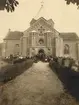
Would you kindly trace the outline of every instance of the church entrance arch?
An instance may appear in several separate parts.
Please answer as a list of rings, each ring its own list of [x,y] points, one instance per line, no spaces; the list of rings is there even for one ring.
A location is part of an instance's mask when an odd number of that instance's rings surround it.
[[[44,49],[39,49],[38,51],[39,59],[42,60],[45,58],[45,53]]]
[[[44,52],[45,54],[44,49],[39,49],[38,53],[40,54],[44,54]]]

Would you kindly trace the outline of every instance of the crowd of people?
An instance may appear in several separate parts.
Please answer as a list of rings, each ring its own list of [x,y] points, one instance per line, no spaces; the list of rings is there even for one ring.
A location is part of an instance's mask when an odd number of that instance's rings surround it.
[[[50,61],[50,66],[52,66],[52,65],[56,68],[57,67],[57,68],[62,67],[66,67],[71,69],[75,71],[79,71],[79,62],[74,60],[75,59],[71,58],[67,57],[68,58],[62,57],[52,57],[52,59]],[[55,66],[56,66],[56,67],[55,67]]]
[[[44,54],[38,54],[32,57],[23,57],[19,56],[17,57],[12,55],[11,54],[8,58],[4,59],[12,63],[18,63],[19,62],[20,63],[25,60],[29,59],[33,59],[35,61],[33,62],[38,62],[40,60],[44,62],[49,62],[50,66],[54,65],[52,66],[55,67],[56,65],[57,69],[59,67],[67,67],[76,71],[78,71],[79,69],[79,64],[78,60],[77,63],[74,59],[67,57],[68,58],[63,57],[59,57],[47,56]]]
[[[79,81],[79,65],[78,61],[73,60],[75,59],[70,58],[58,57],[54,57],[53,59],[53,56],[51,61],[50,59],[49,65],[53,72],[55,73],[62,83],[64,87],[64,90],[69,93],[77,99],[79,100],[79,83],[78,85]]]

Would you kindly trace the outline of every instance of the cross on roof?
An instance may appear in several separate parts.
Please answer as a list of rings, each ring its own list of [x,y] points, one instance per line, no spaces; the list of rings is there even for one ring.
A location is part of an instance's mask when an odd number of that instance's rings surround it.
[[[35,18],[38,17],[39,17],[39,15],[44,8],[44,0],[41,1],[41,6],[35,17]]]
[[[41,5],[43,8],[44,4],[43,0],[42,0]]]

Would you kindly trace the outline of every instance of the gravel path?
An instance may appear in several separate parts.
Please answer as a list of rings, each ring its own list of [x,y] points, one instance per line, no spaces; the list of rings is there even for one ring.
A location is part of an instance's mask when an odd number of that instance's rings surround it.
[[[21,75],[17,77],[13,80],[9,82],[5,85],[4,86],[1,90],[2,94],[1,92],[0,101],[0,105],[52,105],[54,96],[61,93],[62,91],[63,93],[63,87],[61,83],[58,79],[56,75],[52,71],[49,67],[48,63],[44,63],[40,61],[41,62],[35,63],[34,63],[32,67],[26,71]]]

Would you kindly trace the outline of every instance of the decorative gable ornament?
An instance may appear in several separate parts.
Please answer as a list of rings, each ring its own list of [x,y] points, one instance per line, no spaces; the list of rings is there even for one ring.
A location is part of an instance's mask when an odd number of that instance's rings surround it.
[[[36,32],[36,30],[32,30],[31,32]]]
[[[48,33],[52,31],[49,30],[45,32],[47,32]]]

